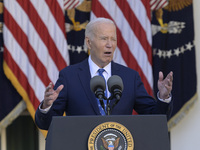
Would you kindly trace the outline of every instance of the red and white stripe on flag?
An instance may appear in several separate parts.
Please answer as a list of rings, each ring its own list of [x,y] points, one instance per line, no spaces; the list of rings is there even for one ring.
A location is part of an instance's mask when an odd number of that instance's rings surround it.
[[[76,7],[81,4],[81,0],[64,0],[64,9],[71,9]]]
[[[150,4],[151,10],[157,10],[162,8],[168,5],[168,0],[150,0]]]
[[[93,0],[92,5],[91,20],[97,17],[103,17],[108,18],[114,21],[116,25],[117,29],[117,38],[118,42],[116,50],[114,56],[114,61],[129,67],[139,72],[142,80],[147,91],[151,95],[153,95],[152,88],[153,90],[153,84],[152,61],[152,51],[151,47],[152,43],[151,27],[150,16],[150,5],[149,0]]]
[[[36,110],[39,104],[44,97],[44,92],[47,85],[51,82],[55,83],[58,77],[58,74],[61,69],[65,67],[69,64],[69,57],[67,49],[67,44],[65,32],[64,23],[63,0],[5,0],[4,3],[4,25],[3,29],[4,47],[4,71],[6,75],[11,81],[26,103],[27,107],[33,118]]]

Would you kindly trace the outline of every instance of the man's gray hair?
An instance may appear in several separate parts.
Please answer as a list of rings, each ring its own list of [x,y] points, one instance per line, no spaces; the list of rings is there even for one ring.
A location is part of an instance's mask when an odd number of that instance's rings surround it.
[[[85,33],[85,37],[91,37],[94,31],[95,25],[101,23],[111,23],[115,25],[115,24],[112,20],[105,18],[97,18],[89,22],[86,26]]]

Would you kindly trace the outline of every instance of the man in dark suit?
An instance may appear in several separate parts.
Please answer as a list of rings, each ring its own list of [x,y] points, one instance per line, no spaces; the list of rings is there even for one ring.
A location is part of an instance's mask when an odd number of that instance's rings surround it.
[[[138,114],[170,114],[172,104],[170,95],[172,88],[173,73],[171,71],[164,80],[163,78],[163,74],[159,71],[158,89],[159,89],[157,101],[148,95],[138,73],[131,69],[113,62],[113,55],[117,45],[116,25],[111,20],[104,18],[97,18],[89,23],[86,27],[85,36],[85,41],[90,52],[89,58],[78,64],[69,66],[60,71],[59,77],[55,85],[54,90],[51,82],[46,89],[43,101],[36,112],[35,121],[39,128],[48,130],[50,124],[53,116],[62,116],[65,111],[67,116],[82,115],[105,115],[105,112],[103,111],[98,99],[96,98],[94,93],[90,90],[90,82],[91,78],[99,74],[98,69],[104,68],[103,75],[106,81],[113,75],[117,75],[121,77],[124,85],[124,89],[120,100],[116,106],[112,109],[111,115],[132,115],[133,108]],[[111,108],[115,100],[110,100]],[[111,95],[106,89],[107,97]]]

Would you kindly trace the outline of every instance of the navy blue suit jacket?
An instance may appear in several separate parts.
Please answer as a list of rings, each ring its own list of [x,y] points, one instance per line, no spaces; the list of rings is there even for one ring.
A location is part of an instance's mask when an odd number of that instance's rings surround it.
[[[59,85],[63,84],[64,86],[57,99],[53,104],[51,108],[47,114],[43,114],[38,110],[36,111],[35,120],[39,128],[48,130],[52,117],[53,116],[62,116],[65,110],[66,115],[72,116],[77,115],[100,115],[99,109],[97,103],[96,97],[90,88],[90,81],[91,77],[89,67],[88,58],[81,63],[69,66],[60,71],[59,76],[54,88],[56,89]],[[158,100],[157,101],[147,94],[143,84],[139,75],[136,71],[113,62],[111,62],[111,71],[112,75],[117,75],[121,77],[123,81],[124,87],[121,98],[117,105],[113,109],[111,115],[132,115],[133,108],[138,114],[165,114],[169,113],[171,104],[164,103]],[[115,100],[111,100],[110,105],[112,106]]]

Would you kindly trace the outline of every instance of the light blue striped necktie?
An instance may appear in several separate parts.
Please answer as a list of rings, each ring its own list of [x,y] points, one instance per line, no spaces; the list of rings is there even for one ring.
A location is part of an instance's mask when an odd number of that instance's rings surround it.
[[[107,115],[105,113],[107,106],[107,100],[102,100],[104,101],[104,105],[105,111],[103,109],[100,104],[99,99],[97,99],[99,109],[102,116]],[[98,70],[99,75],[103,77],[105,81],[106,84],[106,81],[103,75],[103,72],[106,71],[102,68]],[[105,94],[104,92],[105,97],[107,97],[107,90],[105,90]]]

